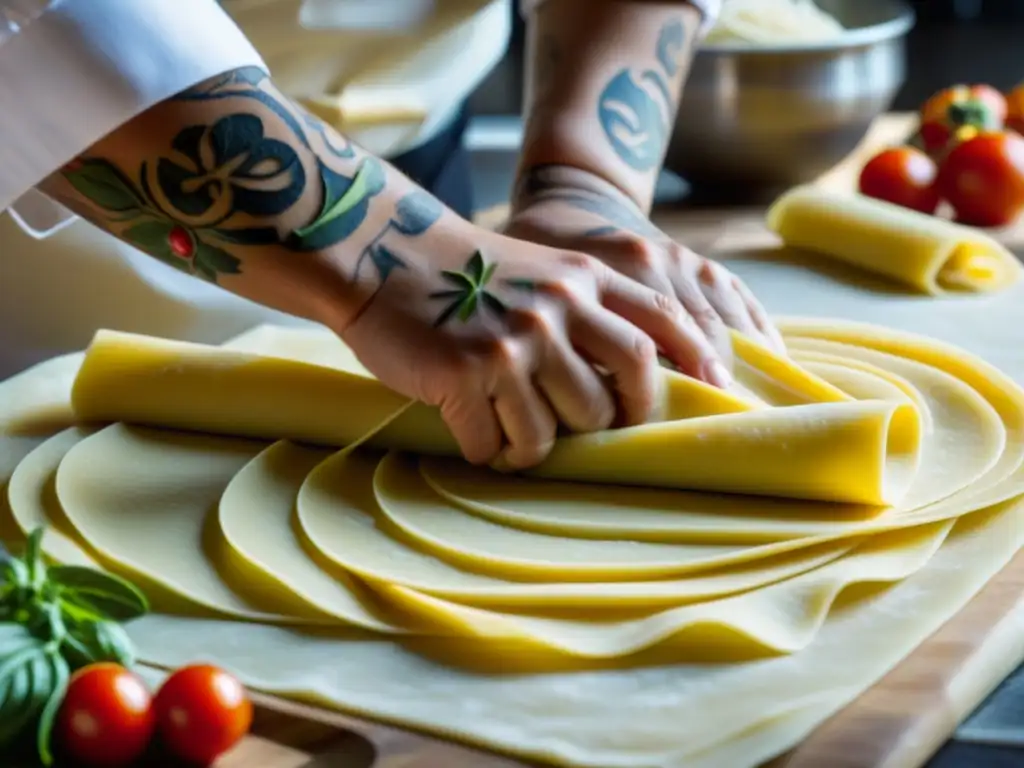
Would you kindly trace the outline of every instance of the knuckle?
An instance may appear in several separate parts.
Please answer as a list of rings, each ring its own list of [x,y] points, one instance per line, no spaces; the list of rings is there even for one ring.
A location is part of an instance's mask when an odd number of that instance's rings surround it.
[[[479,350],[468,347],[457,347],[453,345],[442,351],[443,359],[443,368],[454,382],[464,381],[476,374],[480,367]]]
[[[627,356],[630,362],[636,367],[641,368],[655,365],[657,361],[658,352],[656,343],[648,336],[644,334],[636,334],[630,341],[627,351]]]
[[[723,321],[720,316],[710,304],[705,303],[693,309],[690,313],[697,325],[706,330],[711,329],[717,330],[723,325]]]
[[[553,438],[529,443],[522,443],[507,451],[505,457],[507,464],[514,469],[527,469],[541,463],[550,453],[554,444]]]
[[[698,277],[700,281],[708,285],[715,286],[720,286],[723,282],[723,277],[728,274],[726,270],[714,261],[710,259],[702,258],[698,273]]]
[[[652,292],[651,302],[654,309],[668,319],[674,321],[681,319],[684,314],[682,306],[676,298],[665,293],[659,292]]]
[[[656,268],[659,260],[660,252],[659,246],[653,244],[648,241],[636,238],[631,238],[621,242],[622,256],[634,269],[649,270]]]
[[[678,271],[682,270],[690,259],[695,256],[692,251],[674,242],[669,242],[664,249],[664,258],[668,267],[671,269]]]
[[[524,331],[531,336],[538,336],[549,337],[553,335],[552,321],[548,314],[538,308],[532,307],[526,307],[516,311],[515,316],[515,324]]]
[[[567,277],[562,277],[550,281],[546,286],[546,293],[552,298],[564,305],[569,306],[574,306],[579,300],[579,289],[572,279]]]
[[[564,268],[576,272],[580,272],[591,273],[595,271],[596,259],[587,254],[574,251],[565,251],[561,256],[559,260],[560,265]]]
[[[588,408],[586,416],[587,425],[585,428],[591,431],[598,431],[606,429],[611,426],[614,421],[616,414],[615,408],[608,398],[595,398],[587,402]]]
[[[686,246],[673,241],[669,245],[668,251],[671,257],[682,262],[691,262],[696,263],[704,259],[694,250]]]
[[[487,356],[492,368],[502,371],[515,371],[520,367],[522,357],[519,344],[513,339],[505,336],[493,338],[489,343]]]

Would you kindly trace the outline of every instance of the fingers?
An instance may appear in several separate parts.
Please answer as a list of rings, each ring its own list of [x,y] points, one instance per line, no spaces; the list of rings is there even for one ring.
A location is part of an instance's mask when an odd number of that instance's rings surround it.
[[[611,377],[621,406],[621,420],[626,426],[646,423],[661,405],[663,377],[657,358],[657,350],[651,338],[626,320],[596,305],[585,305],[572,317],[570,332],[573,344],[596,365],[606,370]]]
[[[562,423],[574,432],[591,432],[605,429],[613,424],[616,413],[615,402],[598,373],[588,362],[579,356],[566,337],[558,336],[551,339],[549,349],[544,361],[535,378],[538,386]]]
[[[521,469],[537,465],[547,456],[554,444],[558,422],[551,409],[536,390],[529,376],[510,371],[499,383],[494,395],[494,410],[506,436],[507,444],[493,465],[499,469]]]
[[[756,340],[761,337],[760,330],[750,316],[746,304],[732,285],[732,275],[723,267],[710,259],[703,259],[697,275],[700,286],[711,305],[727,325]]]
[[[732,365],[732,342],[729,328],[702,291],[695,274],[688,274],[682,269],[671,270],[673,290],[686,311],[697,323],[726,366],[731,369]]]
[[[780,351],[785,348],[779,345],[781,339],[771,326],[766,313],[742,282],[722,266],[708,259],[704,259],[697,276],[701,287],[710,304],[729,327],[734,328],[755,341]]]
[[[603,285],[602,302],[608,309],[631,323],[649,336],[682,371],[720,387],[729,386],[731,377],[716,351],[695,321],[684,310],[681,304],[673,297],[659,293],[623,276],[609,272]]]
[[[482,392],[461,395],[444,401],[440,408],[442,417],[459,446],[464,458],[472,464],[485,465],[489,463],[500,453],[503,443],[502,428],[489,397]]]
[[[745,304],[754,323],[768,341],[771,347],[781,354],[786,352],[785,343],[781,334],[772,322],[767,312],[750,290],[742,281],[733,276],[732,283],[733,287],[737,292]]]

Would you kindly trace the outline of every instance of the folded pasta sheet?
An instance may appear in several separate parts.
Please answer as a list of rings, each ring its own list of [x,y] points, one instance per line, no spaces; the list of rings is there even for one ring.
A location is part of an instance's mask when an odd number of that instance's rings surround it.
[[[799,366],[746,343],[738,346],[750,384],[765,389],[765,380],[788,394],[788,407],[769,408],[749,394],[746,399],[666,370],[666,408],[662,422],[586,435],[560,438],[548,458],[529,474],[547,478],[883,505],[901,500],[919,463],[920,428],[913,403],[881,400],[853,400]],[[367,374],[255,353],[104,331],[91,344],[73,390],[74,411],[82,421],[121,421],[211,433],[270,439],[288,439],[346,447],[409,403]],[[410,407],[368,440],[371,445],[426,454],[458,455],[458,448],[436,409],[418,405]]]
[[[897,281],[919,291],[934,295],[969,292],[990,292],[1004,289],[1020,280],[1022,267],[1010,251],[983,231],[861,195],[840,193],[808,185],[793,189],[775,202],[767,214],[768,225],[786,244],[832,258]]]

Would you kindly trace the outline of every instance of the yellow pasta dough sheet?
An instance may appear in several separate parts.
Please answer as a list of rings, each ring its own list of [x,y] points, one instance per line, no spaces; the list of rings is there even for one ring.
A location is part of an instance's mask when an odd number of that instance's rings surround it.
[[[737,336],[737,386],[724,393],[666,370],[668,395],[659,420],[641,427],[561,440],[550,460],[530,474],[509,475],[464,464],[436,412],[387,392],[329,333],[262,327],[217,347],[102,331],[85,354],[52,361],[0,385],[0,483],[4,483],[3,534],[9,539],[45,523],[44,552],[52,560],[100,565],[132,578],[151,594],[162,612],[130,625],[145,660],[167,666],[205,658],[235,671],[247,684],[568,766],[650,768],[754,766],[790,747],[888,670],[969,599],[1018,549],[1024,538],[1024,393],[1012,379],[1024,372],[1024,357],[977,342],[987,333],[976,306],[937,340],[913,322],[944,327],[916,305],[887,304],[887,326],[804,317],[780,321],[791,355],[781,358]],[[861,293],[832,288],[829,308],[877,321]],[[774,274],[755,262],[736,268],[771,299]],[[815,275],[793,271],[779,296],[805,296]],[[983,351],[1000,369],[965,350]]]

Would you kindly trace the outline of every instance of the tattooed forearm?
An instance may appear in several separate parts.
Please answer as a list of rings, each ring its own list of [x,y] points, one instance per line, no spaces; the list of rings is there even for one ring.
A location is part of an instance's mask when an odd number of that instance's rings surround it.
[[[654,53],[657,65],[638,72],[635,68],[625,67],[616,72],[604,87],[598,100],[598,118],[609,144],[618,157],[636,171],[650,171],[657,168],[665,151],[671,131],[678,99],[678,87],[672,88],[669,83],[682,71],[686,37],[684,22],[681,18],[671,20],[662,27]]]
[[[372,263],[377,272],[381,284],[385,283],[393,268],[405,267],[405,263],[392,251],[380,243],[389,232],[396,232],[407,237],[416,237],[426,232],[442,215],[442,206],[436,198],[422,190],[417,190],[409,193],[398,201],[394,214],[383,227],[362,250],[356,262],[353,276],[358,277],[363,264],[368,260]]]
[[[132,163],[99,152],[68,164],[60,175],[96,209],[93,217],[126,241],[178,269],[213,282],[224,274],[241,274],[248,248],[272,248],[294,254],[325,250],[349,240],[366,221],[372,201],[385,190],[388,175],[382,162],[361,152],[314,117],[280,96],[260,69],[246,67],[178,95],[173,101],[183,104],[221,103],[214,117],[181,125],[165,147],[147,151]],[[364,262],[371,262],[381,285],[404,261],[382,241],[389,233],[412,238],[423,234],[442,216],[443,206],[429,194],[419,189],[400,198],[386,224],[358,248],[350,279],[358,278]],[[300,227],[285,225],[316,205],[316,214]]]
[[[614,234],[623,230],[645,237],[661,237],[662,233],[649,220],[646,214],[628,197],[608,183],[574,169],[556,165],[533,166],[524,172],[519,180],[516,192],[517,208],[531,202],[558,201],[577,209],[594,215],[601,222],[583,232],[583,236],[596,237]]]

